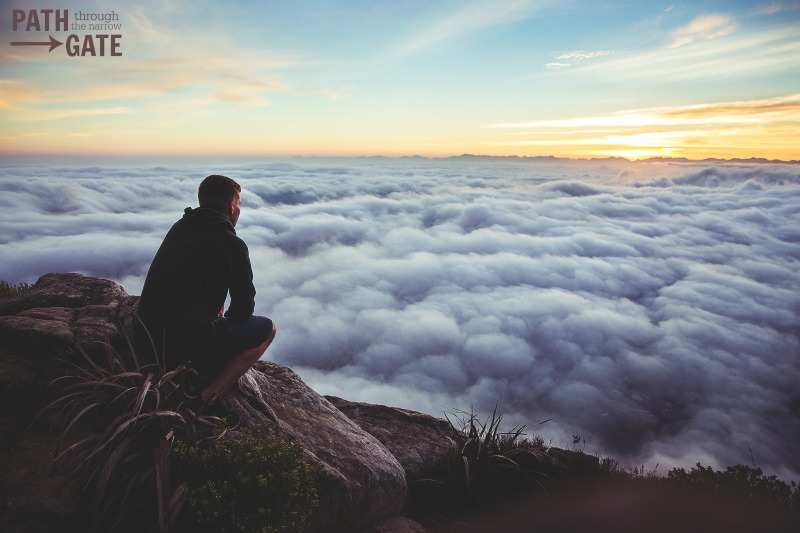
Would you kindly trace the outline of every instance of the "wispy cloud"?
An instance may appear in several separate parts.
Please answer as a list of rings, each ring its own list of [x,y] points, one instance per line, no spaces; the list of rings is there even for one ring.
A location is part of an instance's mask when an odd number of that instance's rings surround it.
[[[599,50],[595,51],[574,51],[561,54],[555,57],[556,61],[545,64],[545,67],[549,69],[558,69],[571,67],[576,62],[607,56],[610,52],[606,50]]]
[[[124,65],[110,73],[105,81],[109,87],[108,93],[104,87],[88,91],[84,96],[93,99],[100,99],[107,95],[115,97],[133,97],[144,94],[164,94],[187,89],[194,90],[218,97],[221,101],[231,101],[260,105],[268,100],[262,94],[268,92],[280,92],[286,90],[286,84],[269,75],[270,70],[286,63],[274,62],[268,58],[242,53],[234,56],[226,56],[217,54],[200,57],[194,56],[181,57],[177,56],[156,60],[148,60]]]
[[[40,90],[24,80],[4,78],[0,80],[0,109],[8,110],[17,107],[26,102],[35,101],[39,96]]]
[[[800,10],[800,2],[794,2],[787,3],[781,2],[764,3],[757,6],[755,12],[762,15],[772,15],[783,12]]]
[[[551,3],[547,0],[512,0],[504,2],[498,2],[491,0],[478,0],[469,3],[453,13],[448,14],[431,21],[415,30],[393,49],[392,55],[403,57],[409,56],[428,51],[442,44],[465,36],[490,27],[519,21],[531,16],[534,12]]]
[[[261,106],[270,104],[268,100],[256,92],[251,91],[246,89],[242,90],[226,89],[215,93],[215,98],[223,102],[225,102],[240,105],[252,105]]]
[[[621,155],[637,157],[660,155],[677,155],[690,156],[694,150],[698,154],[712,146],[731,152],[741,149],[762,150],[788,150],[800,132],[800,108],[800,93],[775,98],[746,101],[723,102],[695,105],[629,110],[603,115],[565,119],[492,124],[488,128],[500,130],[525,130],[514,134],[515,138],[489,141],[492,145],[539,146],[563,145],[582,146],[596,155]]]
[[[800,93],[773,98],[748,101],[724,102],[685,106],[664,107],[623,111],[605,115],[567,119],[492,124],[489,128],[528,128],[555,127],[577,128],[594,127],[641,127],[686,124],[761,122],[766,118],[777,118],[781,120],[800,120]]]
[[[756,74],[761,76],[777,72],[787,72],[800,68],[800,27],[792,24],[712,39],[688,41],[681,46],[670,45],[658,48],[626,52],[620,51],[592,61],[576,64],[570,73],[600,76],[602,80],[649,80],[660,83],[675,83],[685,81],[724,77],[728,78],[750,76]]]
[[[28,121],[46,121],[80,117],[84,117],[125,114],[134,112],[131,108],[122,106],[107,108],[92,108],[72,109],[42,110],[32,109],[26,110],[24,118]]]
[[[562,54],[556,57],[556,59],[562,60],[582,60],[605,56],[609,54],[609,52],[604,50],[599,50],[597,51],[575,51]]]
[[[728,35],[736,29],[738,25],[729,15],[715,14],[707,14],[696,18],[686,26],[680,28],[674,32],[674,39],[671,46],[674,48],[680,47],[696,41],[708,40]]]

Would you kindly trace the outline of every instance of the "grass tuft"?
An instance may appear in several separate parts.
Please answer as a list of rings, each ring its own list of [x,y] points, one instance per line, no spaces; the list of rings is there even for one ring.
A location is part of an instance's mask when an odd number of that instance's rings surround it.
[[[409,514],[423,522],[453,521],[477,509],[489,507],[527,494],[531,494],[545,490],[547,475],[543,467],[549,460],[543,440],[538,437],[531,439],[525,436],[525,426],[515,427],[508,431],[500,431],[503,414],[496,409],[482,422],[474,412],[458,411],[446,414],[447,419],[460,436],[458,451],[450,454],[444,458],[444,473],[441,477],[417,480],[409,484]]]
[[[187,495],[186,483],[177,481],[171,473],[170,458],[177,439],[219,438],[227,429],[225,421],[215,416],[199,415],[194,407],[197,403],[189,392],[194,371],[184,365],[166,373],[158,364],[132,365],[130,357],[121,357],[108,347],[103,361],[98,362],[79,346],[84,365],[68,364],[72,371],[52,383],[58,392],[39,414],[54,414],[65,421],[54,464],[65,464],[68,478],[74,486],[78,512],[86,522],[87,531],[143,530],[165,532],[174,524]]]

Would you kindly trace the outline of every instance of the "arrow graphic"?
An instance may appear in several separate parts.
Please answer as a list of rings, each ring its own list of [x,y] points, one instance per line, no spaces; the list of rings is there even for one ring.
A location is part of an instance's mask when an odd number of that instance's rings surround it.
[[[49,37],[49,42],[30,42],[26,41],[10,42],[12,46],[49,46],[48,54],[54,49],[63,43],[50,36]]]

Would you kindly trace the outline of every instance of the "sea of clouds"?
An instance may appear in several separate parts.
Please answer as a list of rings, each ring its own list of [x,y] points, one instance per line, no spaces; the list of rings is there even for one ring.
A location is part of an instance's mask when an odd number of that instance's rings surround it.
[[[313,159],[206,161],[85,165],[75,161],[5,160],[0,167],[0,278],[14,283],[35,281],[42,273],[75,271],[116,280],[131,294],[139,294],[149,264],[165,233],[186,206],[196,206],[196,185],[208,173],[224,173],[241,182],[243,211],[236,231],[249,245],[257,292],[257,312],[274,318],[279,334],[266,356],[293,369],[317,391],[354,400],[398,406],[438,415],[473,410],[483,419],[499,408],[508,427],[523,425],[552,445],[570,447],[576,434],[581,449],[665,473],[672,466],[755,464],[786,479],[800,479],[800,297],[800,164],[589,161],[526,161],[493,158]]]

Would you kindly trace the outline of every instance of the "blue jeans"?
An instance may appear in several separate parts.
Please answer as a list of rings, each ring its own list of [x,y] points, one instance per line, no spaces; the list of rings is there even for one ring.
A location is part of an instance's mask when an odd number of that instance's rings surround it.
[[[226,317],[219,317],[213,321],[213,340],[208,351],[211,355],[210,360],[206,361],[207,364],[200,364],[197,370],[201,373],[214,373],[220,370],[229,360],[245,350],[259,346],[270,338],[273,328],[273,320],[263,316],[252,315],[247,320],[238,320]]]

